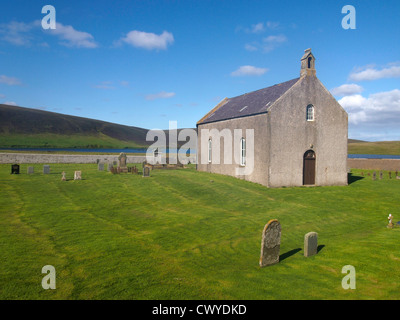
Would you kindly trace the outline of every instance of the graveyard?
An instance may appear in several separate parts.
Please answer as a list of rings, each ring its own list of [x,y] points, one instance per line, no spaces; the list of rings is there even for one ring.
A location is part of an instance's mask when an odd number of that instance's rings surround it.
[[[349,186],[338,187],[267,188],[258,184],[227,176],[196,171],[194,165],[172,170],[151,169],[148,177],[144,178],[142,163],[131,165],[138,169],[114,174],[96,164],[20,164],[19,173],[11,174],[11,164],[0,164],[1,196],[0,242],[2,249],[0,299],[302,299],[400,299],[400,253],[398,249],[400,211],[399,204],[400,180],[392,173],[354,170],[349,173]],[[272,219],[279,221],[281,236],[278,263],[260,268],[260,247],[264,226]],[[40,286],[43,276],[41,270],[44,265],[53,265],[57,275],[57,290],[45,290]],[[356,290],[345,290],[342,286],[342,268],[347,265],[354,266],[356,273]],[[311,232],[318,234],[318,249],[316,254],[305,257],[304,237]],[[395,227],[387,229],[389,213],[393,216]],[[81,172],[80,179],[74,180],[74,172]]]

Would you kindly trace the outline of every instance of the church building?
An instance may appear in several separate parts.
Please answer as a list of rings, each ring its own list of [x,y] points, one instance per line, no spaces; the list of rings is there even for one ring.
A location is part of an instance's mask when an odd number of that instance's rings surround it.
[[[348,181],[347,168],[348,116],[346,112],[316,76],[315,58],[310,49],[306,49],[301,59],[300,77],[262,89],[231,98],[224,99],[197,123],[198,137],[197,160],[197,170],[234,176],[270,187],[347,185]],[[229,157],[230,149],[234,155]]]

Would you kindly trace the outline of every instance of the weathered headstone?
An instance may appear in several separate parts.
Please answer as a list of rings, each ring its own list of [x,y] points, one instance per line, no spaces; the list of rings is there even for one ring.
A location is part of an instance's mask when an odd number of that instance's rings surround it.
[[[383,172],[381,171],[379,175],[379,179],[382,180],[383,178]]]
[[[306,234],[304,238],[304,256],[307,257],[317,254],[318,244],[318,234],[315,232],[310,232]]]
[[[81,171],[75,171],[74,174],[74,180],[81,180],[82,179],[81,176]]]
[[[389,179],[393,178],[392,177],[392,174],[390,170],[388,174],[389,175]]]
[[[281,231],[281,226],[278,220],[272,218],[265,226],[262,234],[261,249],[260,261],[259,262],[261,267],[267,266],[275,264],[279,262],[280,245]]]
[[[104,171],[104,163],[99,162],[98,165],[98,170],[100,171]]]
[[[150,168],[146,166],[145,168],[144,166],[143,173],[143,177],[149,177],[150,175]]]
[[[118,166],[122,168],[126,167],[127,165],[127,157],[125,153],[123,152],[121,152],[118,158]]]
[[[30,166],[27,168],[27,174],[33,174],[34,172],[34,167]]]
[[[13,164],[11,167],[11,174],[19,174],[20,172],[20,166],[17,164]]]
[[[61,181],[66,181],[66,174],[63,170],[62,175]]]
[[[376,180],[376,172],[374,170],[373,175],[373,180]]]
[[[43,168],[43,173],[45,174],[49,174],[50,172],[50,166],[48,165],[44,165]]]

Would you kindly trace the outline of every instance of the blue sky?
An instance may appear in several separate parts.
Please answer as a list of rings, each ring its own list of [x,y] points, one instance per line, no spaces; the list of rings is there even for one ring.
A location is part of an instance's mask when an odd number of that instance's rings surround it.
[[[194,127],[199,119],[225,97],[232,97],[298,77],[300,70],[300,59],[305,48],[311,48],[316,58],[317,76],[349,113],[349,138],[372,140],[400,140],[400,1],[266,1],[203,1],[58,1],[14,0],[1,3],[0,18],[0,102],[152,129],[167,128],[170,120],[178,120],[178,127]],[[56,10],[56,30],[42,30],[41,21],[45,15],[41,13],[43,5],[52,5]],[[342,29],[342,20],[346,15],[341,12],[344,5],[353,5],[356,11],[356,29]]]

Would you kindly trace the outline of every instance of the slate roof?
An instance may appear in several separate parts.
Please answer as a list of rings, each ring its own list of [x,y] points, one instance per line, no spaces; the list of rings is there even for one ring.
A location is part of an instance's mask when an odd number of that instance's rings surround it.
[[[295,84],[300,78],[296,78],[279,84],[231,98],[226,98],[197,123],[201,124],[225,120],[254,115],[262,113],[266,113],[269,107]]]

